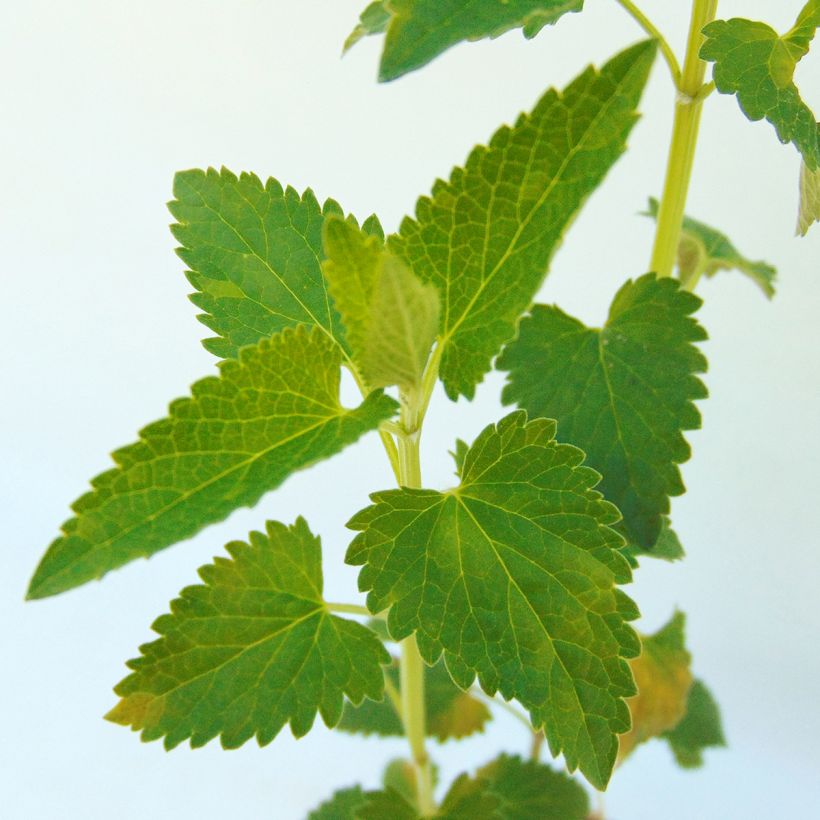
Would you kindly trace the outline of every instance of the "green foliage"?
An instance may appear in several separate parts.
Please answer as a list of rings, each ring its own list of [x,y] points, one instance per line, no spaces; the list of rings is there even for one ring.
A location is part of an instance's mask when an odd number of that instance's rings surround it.
[[[440,375],[448,395],[455,400],[460,394],[470,398],[503,344],[514,336],[520,314],[528,307],[546,275],[550,259],[585,199],[599,184],[625,148],[627,137],[638,118],[635,111],[656,53],[655,44],[646,41],[619,54],[598,71],[590,67],[561,93],[549,90],[529,115],[521,115],[513,128],[503,127],[492,138],[488,147],[474,148],[464,168],[453,170],[449,182],[437,181],[430,198],[422,197],[417,204],[415,219],[405,218],[397,235],[388,238],[388,249],[404,260],[418,277],[435,285],[443,296],[440,344],[443,348]]]
[[[715,21],[706,26],[703,31],[706,40],[701,50],[701,58],[714,62],[714,79],[717,89],[723,94],[735,94],[744,113],[750,120],[756,121],[765,118],[774,126],[781,143],[792,142],[800,152],[809,170],[816,171],[820,165],[820,128],[813,113],[803,101],[793,80],[796,65],[807,52],[820,21],[820,0],[809,0],[802,10],[794,27],[782,36],[766,24],[739,18]]]
[[[329,614],[322,596],[321,545],[301,517],[291,527],[268,521],[265,533],[251,532],[249,543],[235,542],[226,545],[230,558],[220,558],[198,570],[203,584],[185,588],[171,606],[171,613],[158,618],[152,627],[162,637],[139,648],[142,656],[128,663],[133,672],[114,689],[121,699],[106,717],[141,732],[144,741],[162,738],[169,749],[189,738],[195,748],[219,735],[224,748],[236,748],[255,735],[261,746],[270,742],[288,721],[296,738],[311,730],[317,711],[329,727],[341,719],[343,696],[358,704],[364,697],[382,698],[384,685],[382,666],[391,660],[378,638],[362,624]]]
[[[205,378],[192,386],[191,397],[171,403],[169,416],[142,429],[139,441],[112,454],[117,466],[92,480],[92,489],[71,506],[76,516],[62,525],[63,534],[50,545],[29,586],[29,598],[41,598],[78,586],[139,557],[145,557],[189,537],[207,525],[222,520],[236,508],[254,505],[265,493],[277,487],[292,473],[338,452],[395,413],[396,402],[380,393],[372,393],[357,409],[347,410],[339,403],[340,350],[320,329],[298,326],[242,349],[239,359],[222,362],[218,376]]]
[[[623,552],[634,568],[638,567],[638,559],[645,556],[672,562],[682,560],[685,556],[685,552],[677,534],[672,528],[668,516],[662,516],[660,532],[656,541],[648,550],[633,542],[628,542]],[[621,531],[623,527],[619,525],[614,528]]]
[[[798,233],[804,237],[812,225],[820,220],[820,168],[812,172],[804,161],[801,166],[800,187],[800,203],[798,221]]]
[[[713,697],[703,682],[696,679],[690,688],[687,701],[686,712],[682,720],[672,730],[665,732],[663,736],[668,742],[679,765],[684,768],[697,768],[703,764],[703,752],[706,748],[726,746],[719,709]]]
[[[648,274],[634,281],[628,281],[614,298],[606,325],[601,329],[589,328],[556,307],[536,306],[520,326],[519,336],[505,351],[497,365],[510,374],[502,396],[505,403],[516,403],[534,417],[542,416],[557,419],[560,438],[583,448],[589,465],[603,474],[600,491],[621,510],[628,539],[644,549],[652,549],[661,531],[663,516],[669,512],[669,496],[682,495],[684,488],[677,465],[689,459],[690,449],[681,432],[700,427],[700,416],[691,401],[706,397],[706,389],[696,375],[706,370],[706,360],[693,345],[707,336],[691,315],[700,306],[700,299],[682,290],[674,280]]]
[[[456,683],[466,690],[477,674],[484,691],[518,699],[532,714],[534,726],[544,726],[553,754],[563,751],[570,770],[579,766],[592,784],[602,788],[609,778],[617,749],[616,733],[629,729],[628,711],[622,699],[635,691],[625,659],[638,653],[638,641],[626,622],[638,616],[633,603],[614,585],[630,581],[630,568],[617,551],[623,541],[607,526],[618,520],[617,510],[592,489],[600,477],[582,464],[582,451],[554,441],[555,423],[541,418],[528,423],[520,410],[484,430],[465,456],[460,487],[448,492],[402,489],[373,494],[373,504],[354,517],[348,526],[360,532],[349,548],[347,562],[362,566],[359,588],[369,591],[368,606],[373,613],[389,608],[388,621],[391,634],[399,640],[415,632],[422,656],[431,664],[442,654]]]
[[[407,390],[418,388],[439,324],[439,296],[434,286],[421,283],[401,261],[384,250],[382,240],[376,236],[368,235],[349,222],[334,217],[326,220],[324,245],[327,258],[322,268],[334,302],[341,315],[354,358],[366,383],[372,387],[384,387],[396,384]]]
[[[481,731],[492,716],[485,703],[455,685],[444,664],[440,662],[429,669],[425,677],[426,733],[442,742],[452,738],[459,739]],[[399,715],[391,702],[386,698],[379,701],[365,700],[359,705],[346,704],[342,719],[336,728],[347,732],[384,736],[399,736],[405,734]],[[392,666],[387,673],[395,687],[399,687],[399,662],[395,658]]]
[[[308,815],[308,820],[356,820],[356,811],[365,801],[365,793],[358,785],[340,790],[333,794],[331,798],[323,803]]]
[[[695,281],[701,274],[710,277],[721,271],[737,270],[746,275],[759,286],[766,296],[770,298],[774,295],[775,268],[763,261],[752,262],[738,251],[725,234],[701,222],[685,216],[678,251],[678,267],[680,279],[684,283]],[[657,220],[659,204],[656,199],[650,197],[648,215]]]
[[[425,65],[450,47],[462,41],[496,37],[513,28],[522,28],[525,36],[532,39],[544,26],[554,23],[566,13],[581,11],[584,0],[479,0],[382,0],[369,4],[360,17],[360,21],[345,43],[345,51],[365,36],[387,32],[379,71],[379,81],[390,81]]]

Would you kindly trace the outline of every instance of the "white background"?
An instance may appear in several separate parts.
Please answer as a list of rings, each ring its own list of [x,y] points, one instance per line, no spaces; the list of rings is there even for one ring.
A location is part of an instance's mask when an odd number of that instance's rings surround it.
[[[175,170],[211,165],[248,170],[335,198],[362,218],[375,209],[388,229],[478,141],[531,105],[549,84],[563,85],[591,61],[599,62],[643,35],[613,0],[596,0],[528,43],[516,31],[496,41],[456,47],[424,70],[383,87],[375,83],[379,42],[371,38],[340,61],[340,46],[365,0],[18,0],[0,5],[0,246],[3,358],[0,412],[2,567],[0,574],[0,816],[8,820],[140,818],[299,818],[334,789],[359,781],[376,787],[384,761],[405,751],[403,742],[354,739],[319,727],[297,744],[286,731],[270,746],[223,753],[216,742],[197,752],[181,746],[171,754],[100,718],[115,701],[110,690],[170,599],[221,546],[271,517],[290,521],[301,511],[324,540],[328,595],[355,601],[355,570],[343,566],[347,517],[366,503],[366,492],[391,485],[375,435],[312,471],[295,476],[253,511],[242,511],[188,542],[68,594],[23,605],[29,574],[90,477],[109,466],[107,455],[215,365],[197,341],[209,332],[196,322],[164,209]],[[818,543],[820,227],[804,240],[794,239],[798,156],[792,146],[779,146],[770,125],[746,123],[733,99],[714,96],[708,101],[688,212],[724,229],[751,258],[768,258],[781,270],[778,294],[772,304],[736,273],[702,283],[711,399],[702,403],[704,430],[690,435],[695,457],[682,469],[691,492],[673,503],[673,517],[689,557],[674,567],[646,560],[631,591],[645,614],[641,629],[656,629],[678,605],[687,612],[695,667],[721,702],[730,749],[709,753],[705,770],[681,773],[662,744],[647,744],[617,773],[605,800],[611,820],[814,817],[820,798]],[[658,61],[628,153],[571,229],[540,297],[597,324],[617,286],[646,269],[653,225],[636,214],[660,188],[673,100],[666,68]],[[500,377],[492,376],[472,404],[435,398],[422,451],[428,486],[451,482],[450,446],[457,435],[469,439],[499,414]],[[444,781],[504,750],[524,752],[528,738],[516,722],[501,712],[485,737],[434,749]],[[721,17],[743,14],[788,29],[800,1],[722,0]],[[648,1],[645,8],[682,52],[688,2]],[[819,53],[801,63],[797,78],[809,102],[820,111]]]

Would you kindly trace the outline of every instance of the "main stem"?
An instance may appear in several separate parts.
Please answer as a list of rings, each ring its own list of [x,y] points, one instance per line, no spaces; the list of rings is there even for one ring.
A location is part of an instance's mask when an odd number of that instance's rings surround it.
[[[415,770],[418,807],[420,814],[425,817],[432,817],[436,811],[433,789],[432,766],[425,747],[426,727],[426,711],[424,687],[425,665],[418,649],[415,634],[401,641],[400,673],[402,718],[406,735],[410,746]],[[426,403],[421,395],[402,396],[401,423],[406,433],[398,438],[399,462],[399,484],[409,488],[421,488],[420,454],[419,449],[422,405]]]
[[[665,185],[659,208],[656,234],[650,267],[658,276],[671,276],[674,267],[694,161],[701,116],[706,63],[698,56],[703,41],[702,28],[715,18],[718,0],[694,0],[687,44],[687,48],[675,110],[673,133],[667,165]]]

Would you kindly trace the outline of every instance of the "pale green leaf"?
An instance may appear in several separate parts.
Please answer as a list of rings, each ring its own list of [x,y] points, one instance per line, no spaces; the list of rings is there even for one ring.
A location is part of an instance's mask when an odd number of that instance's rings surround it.
[[[685,616],[680,612],[676,612],[668,623],[657,632],[649,636],[641,636],[642,654],[630,662],[639,693],[628,700],[633,725],[629,732],[620,737],[619,759],[625,758],[640,744],[675,728],[682,720],[686,711],[688,695],[693,681],[690,669],[691,657],[685,646]]]
[[[331,294],[342,318],[355,361],[366,383],[372,387],[384,387],[396,384],[407,390],[419,385],[439,324],[439,296],[434,286],[420,282],[400,260],[384,250],[383,243],[377,236],[369,236],[354,225],[339,218],[332,218],[325,221],[324,244],[327,258],[322,267]]]
[[[432,665],[443,653],[449,671],[460,688],[468,689],[477,675],[483,690],[519,700],[531,713],[535,727],[543,726],[554,755],[562,751],[571,770],[579,766],[591,783],[602,788],[608,780],[617,750],[617,735],[630,727],[625,698],[635,691],[626,659],[639,651],[638,639],[626,622],[638,616],[633,602],[615,586],[630,581],[630,566],[618,551],[623,541],[609,526],[619,519],[618,511],[593,489],[600,476],[582,464],[583,452],[554,440],[555,423],[542,418],[528,423],[520,410],[485,429],[465,455],[460,486],[448,492],[404,489],[375,493],[372,505],[355,516],[348,525],[359,532],[348,550],[347,562],[363,566],[358,580],[372,613],[388,609],[389,633],[399,640],[415,632],[422,657]]]
[[[496,820],[500,820],[499,808],[500,802],[498,797],[483,787],[483,783],[463,773],[453,782],[444,799],[436,816],[441,820]]]
[[[360,22],[345,42],[345,50],[364,36],[387,31],[379,71],[379,81],[390,81],[423,66],[452,46],[463,41],[496,37],[513,28],[522,28],[526,38],[534,37],[544,26],[554,23],[566,13],[581,11],[584,0],[383,0],[370,4],[361,15]]]
[[[204,312],[198,318],[218,336],[204,341],[205,348],[221,358],[234,358],[240,348],[299,324],[316,325],[341,348],[344,359],[350,351],[321,271],[323,225],[328,216],[343,216],[342,208],[331,199],[321,206],[310,189],[299,195],[291,186],[285,189],[273,178],[264,183],[253,174],[233,175],[229,170],[189,170],[175,175],[173,200],[168,206],[177,223],[171,229],[182,247],[177,251],[190,270],[186,274],[196,291],[190,298]],[[382,233],[377,221],[372,218],[364,224],[369,233]]]
[[[801,165],[800,186],[800,200],[798,222],[798,233],[804,237],[812,225],[820,220],[820,168],[814,171],[810,170],[804,161]]]
[[[327,800],[309,814],[307,820],[357,820],[356,810],[365,803],[365,793],[360,786],[353,786],[336,792]]]
[[[724,747],[726,743],[722,728],[719,709],[713,697],[703,682],[696,679],[689,690],[685,715],[675,728],[662,735],[669,743],[678,764],[684,768],[697,768],[703,764],[703,750],[712,747]]]
[[[680,279],[684,283],[701,275],[710,277],[721,271],[737,270],[746,275],[759,286],[766,296],[770,298],[774,295],[775,268],[764,261],[751,261],[737,250],[725,234],[701,222],[685,216],[678,248],[678,267]],[[657,220],[659,204],[656,199],[650,197],[648,215]]]
[[[486,704],[455,685],[443,662],[426,669],[425,680],[426,726],[427,734],[442,742],[452,738],[459,739],[481,731],[492,716]],[[359,705],[346,704],[342,719],[336,728],[347,732],[385,736],[400,736],[404,734],[402,723],[390,700],[386,698],[380,701],[365,700]],[[387,673],[397,689],[399,685],[398,661],[394,659],[393,665]]]
[[[707,338],[703,328],[690,316],[702,303],[697,297],[680,289],[677,281],[649,274],[626,283],[615,297],[603,329],[590,328],[555,307],[536,306],[520,326],[518,338],[508,346],[497,365],[510,373],[503,394],[504,403],[516,403],[531,415],[557,419],[559,437],[584,449],[589,465],[603,474],[600,491],[621,510],[628,539],[644,549],[651,549],[660,534],[663,516],[669,512],[669,497],[683,494],[684,486],[677,465],[689,459],[690,449],[682,432],[700,427],[700,416],[692,401],[708,395],[697,375],[706,370],[706,360],[693,343]]]
[[[460,394],[470,398],[503,344],[514,336],[520,314],[527,309],[544,278],[553,254],[581,206],[625,149],[627,137],[638,118],[635,111],[655,55],[655,43],[643,42],[621,53],[598,71],[590,67],[562,93],[549,90],[530,113],[521,115],[513,127],[504,127],[495,134],[487,147],[474,148],[464,168],[455,168],[448,182],[436,182],[431,196],[419,199],[414,219],[405,218],[398,234],[388,238],[388,249],[403,259],[421,280],[434,284],[442,296],[441,341],[443,347],[440,374],[448,395],[455,400]]]
[[[255,736],[261,746],[271,742],[287,722],[296,738],[309,732],[318,712],[329,727],[341,718],[344,696],[355,702],[382,696],[384,685],[382,666],[391,660],[378,638],[360,623],[329,614],[322,596],[321,544],[301,517],[291,527],[268,521],[265,533],[251,532],[249,543],[233,542],[226,547],[231,558],[218,558],[198,571],[204,584],[187,587],[171,605],[171,613],[158,618],[152,628],[162,637],[139,648],[142,656],[128,663],[133,672],[114,689],[121,699],[106,717],[111,721],[132,727],[146,741],[162,738],[169,750],[188,738],[196,748],[219,736],[224,748],[236,748]]]
[[[810,170],[815,171],[820,167],[820,129],[814,115],[802,99],[793,79],[796,64],[807,52],[820,21],[820,0],[810,0],[804,7],[793,29],[782,36],[766,24],[739,18],[714,21],[704,28],[705,41],[700,53],[703,59],[714,62],[714,79],[717,89],[723,94],[735,94],[742,110],[749,119],[755,121],[765,118],[774,126],[781,143],[791,142],[797,147]]]
[[[357,409],[347,410],[339,404],[340,349],[321,329],[301,326],[242,349],[239,360],[221,362],[219,375],[194,383],[190,397],[171,403],[169,416],[143,429],[137,442],[113,453],[116,466],[92,480],[92,489],[72,505],[75,515],[62,526],[62,535],[52,543],[32,579],[28,594],[32,599],[49,596],[90,581],[138,557],[145,557],[193,535],[207,525],[221,520],[238,507],[253,505],[267,492],[279,486],[291,473],[336,453],[394,414],[396,402],[380,393],[372,393]]]

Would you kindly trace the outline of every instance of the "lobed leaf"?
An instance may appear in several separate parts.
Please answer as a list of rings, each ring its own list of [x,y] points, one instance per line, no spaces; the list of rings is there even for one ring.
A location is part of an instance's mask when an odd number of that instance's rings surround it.
[[[637,120],[636,109],[656,52],[654,42],[643,42],[621,53],[598,71],[590,67],[561,93],[550,89],[530,113],[521,115],[514,126],[501,128],[486,146],[474,148],[464,168],[455,168],[448,182],[437,181],[430,197],[422,197],[417,204],[415,218],[404,218],[398,234],[388,237],[388,249],[403,260],[420,279],[436,286],[443,299],[439,344],[443,347],[440,375],[448,395],[455,400],[460,394],[470,398],[503,344],[513,338],[521,312],[527,309],[546,275],[550,259],[580,207],[624,151],[628,135]]]
[[[703,764],[703,752],[706,748],[726,746],[718,705],[702,680],[695,680],[690,688],[684,717],[673,729],[664,733],[663,737],[668,741],[677,762],[683,768],[697,768]]]
[[[358,581],[372,613],[388,609],[389,632],[398,640],[415,633],[421,654],[432,665],[443,654],[449,672],[460,688],[469,688],[476,676],[486,692],[517,699],[531,711],[534,726],[543,727],[554,755],[563,750],[570,771],[578,767],[600,789],[608,782],[617,750],[617,734],[629,730],[629,717],[624,698],[634,693],[634,683],[626,660],[639,652],[639,642],[627,622],[638,616],[634,603],[615,586],[630,581],[629,563],[618,553],[623,541],[609,526],[619,519],[618,511],[593,489],[600,476],[584,465],[582,451],[554,441],[555,423],[544,418],[527,423],[525,413],[518,411],[485,429],[464,457],[461,484],[449,492],[402,489],[372,494],[373,505],[356,515],[347,525],[358,532],[345,559],[351,564],[363,566]]]
[[[601,329],[590,328],[555,307],[535,306],[520,327],[518,338],[507,347],[496,366],[510,373],[501,398],[506,404],[516,403],[531,415],[557,419],[561,438],[584,449],[588,464],[603,475],[600,488],[606,498],[620,509],[627,538],[643,549],[651,549],[660,534],[664,517],[669,511],[669,497],[683,494],[684,486],[677,465],[689,459],[691,449],[681,433],[700,427],[700,416],[692,402],[708,395],[697,374],[706,370],[706,360],[693,343],[706,339],[705,331],[691,316],[702,301],[679,287],[676,280],[649,275],[627,282],[614,298],[606,325]]]
[[[678,249],[678,267],[680,279],[684,283],[702,274],[710,278],[720,271],[737,270],[746,275],[759,286],[766,296],[770,298],[774,295],[775,268],[764,261],[751,261],[738,251],[725,234],[701,222],[686,216],[684,219]],[[657,220],[659,204],[656,199],[650,197],[647,215]]]
[[[383,82],[393,80],[425,65],[450,47],[462,41],[496,37],[513,28],[522,28],[525,36],[532,39],[546,24],[555,24],[565,13],[582,11],[584,0],[468,0],[382,0],[371,3],[362,13],[359,23],[345,42],[345,51],[365,36],[386,32],[378,79]]]
[[[92,480],[92,489],[71,506],[76,516],[67,521],[38,566],[28,592],[29,599],[53,595],[97,578],[139,557],[145,557],[193,535],[207,525],[222,520],[236,508],[254,505],[264,494],[280,485],[291,473],[333,455],[394,414],[397,403],[380,393],[372,393],[359,407],[347,411],[339,402],[341,350],[320,328],[301,326],[242,349],[239,359],[221,362],[219,375],[194,383],[190,397],[171,403],[169,416],[142,429],[139,441],[112,454],[117,466]]]
[[[169,750],[188,738],[196,748],[219,735],[224,748],[237,748],[255,735],[261,746],[271,742],[287,722],[297,738],[309,732],[318,711],[329,727],[340,721],[344,696],[358,704],[366,695],[377,700],[384,692],[382,666],[391,660],[378,638],[362,624],[330,614],[322,598],[321,544],[301,517],[291,527],[268,521],[265,533],[251,532],[249,543],[235,542],[226,545],[230,558],[218,558],[198,571],[204,584],[187,587],[171,605],[171,613],[160,617],[152,627],[162,637],[140,647],[141,656],[127,664],[134,671],[114,689],[121,699],[106,718],[141,732],[143,741],[162,739]]]
[[[800,152],[809,170],[816,171],[820,165],[820,128],[813,113],[801,98],[793,79],[796,64],[808,51],[810,43],[820,22],[820,0],[809,0],[802,10],[794,27],[782,36],[766,24],[739,18],[714,21],[703,29],[705,40],[700,53],[701,58],[714,63],[714,79],[718,92],[735,95],[744,114],[752,121],[766,119],[774,126],[781,143],[792,142]]]

